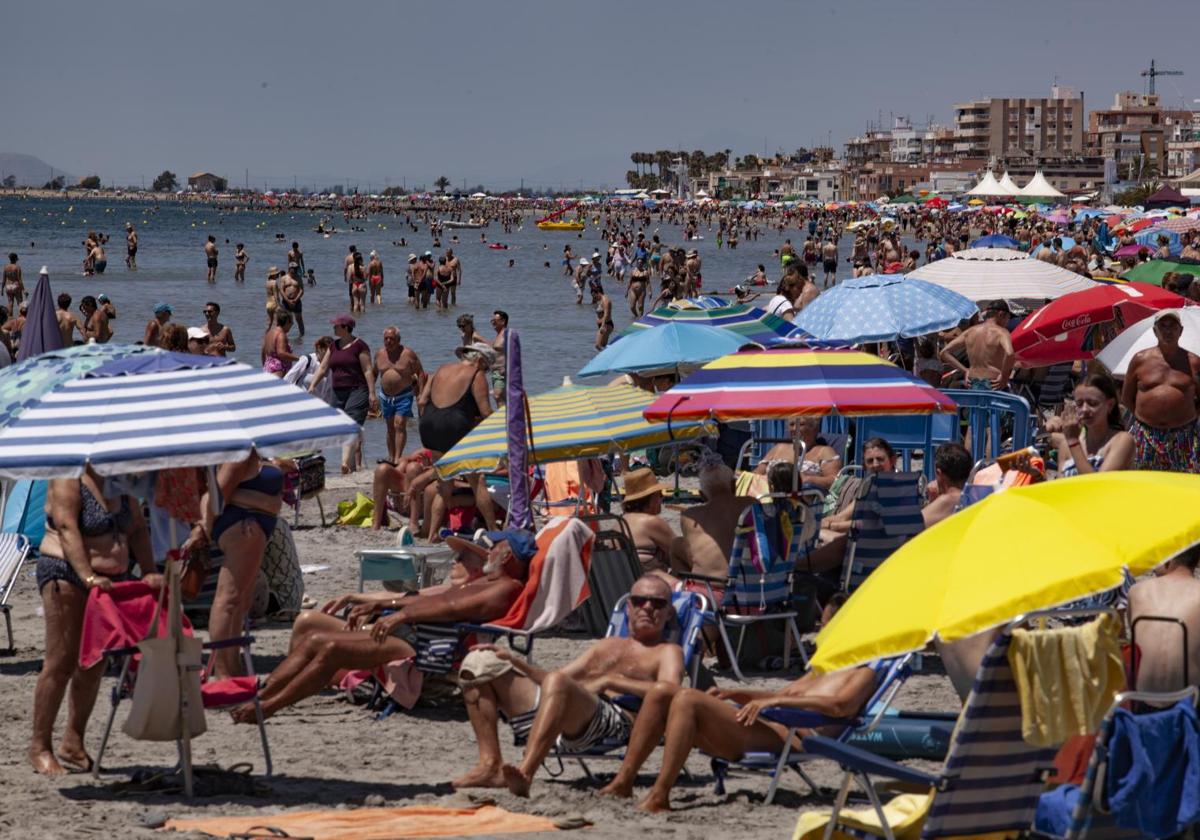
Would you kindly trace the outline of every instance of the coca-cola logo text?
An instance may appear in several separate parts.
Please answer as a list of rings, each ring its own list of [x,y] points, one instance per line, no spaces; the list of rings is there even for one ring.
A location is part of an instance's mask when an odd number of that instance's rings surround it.
[[[1080,327],[1089,325],[1092,319],[1090,314],[1082,314],[1074,318],[1066,319],[1062,319],[1061,326],[1062,331],[1069,331]]]

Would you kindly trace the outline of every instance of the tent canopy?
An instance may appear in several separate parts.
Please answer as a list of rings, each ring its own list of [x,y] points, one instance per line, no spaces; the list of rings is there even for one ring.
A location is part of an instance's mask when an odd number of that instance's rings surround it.
[[[985,175],[976,186],[967,192],[967,195],[976,196],[997,196],[1006,194],[993,174],[989,169]]]
[[[999,187],[1004,191],[1000,194],[1011,196],[1017,196],[1021,194],[1021,190],[1006,171],[999,182]]]
[[[1065,198],[1065,194],[1053,187],[1039,169],[1025,187],[1021,188],[1020,195],[1026,197],[1045,198],[1058,199]]]

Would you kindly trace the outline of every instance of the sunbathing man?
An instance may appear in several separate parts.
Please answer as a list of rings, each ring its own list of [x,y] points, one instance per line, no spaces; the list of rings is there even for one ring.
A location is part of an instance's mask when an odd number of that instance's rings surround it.
[[[754,499],[735,495],[732,470],[712,452],[706,452],[701,460],[699,479],[700,490],[706,501],[683,512],[680,519],[681,538],[676,539],[672,549],[671,566],[675,570],[716,578],[724,578],[728,570],[737,524],[743,512]]]
[[[485,623],[503,617],[524,588],[529,563],[538,549],[531,533],[512,530],[487,534],[492,543],[478,577],[430,592],[407,595],[388,593],[369,597],[349,596],[330,602],[322,612],[307,611],[297,618],[287,658],[270,674],[260,695],[264,717],[330,686],[340,671],[371,669],[392,661],[414,657],[419,640],[413,625],[419,622],[436,623],[463,622]],[[255,723],[254,704],[246,704],[233,711],[234,722]],[[345,621],[330,614],[351,603],[356,604]],[[366,622],[388,607],[395,611],[365,627]],[[456,547],[471,545],[456,539]]]
[[[807,673],[778,691],[712,688],[707,692],[659,682],[645,696],[629,740],[625,757],[614,779],[599,792],[604,795],[631,797],[638,770],[665,735],[662,764],[658,777],[646,797],[638,805],[639,810],[654,812],[669,810],[669,794],[692,749],[697,746],[709,754],[732,762],[742,759],[748,751],[778,751],[787,733],[787,727],[759,717],[764,708],[779,707],[812,711],[831,717],[845,718],[857,714],[875,691],[878,673],[891,664],[889,660],[877,660],[867,665],[826,674]],[[798,737],[812,733],[801,729]]]
[[[1156,691],[1174,691],[1184,687],[1184,667],[1190,685],[1200,685],[1200,581],[1194,576],[1200,557],[1200,549],[1193,547],[1155,570],[1155,576],[1137,583],[1130,589],[1128,599],[1130,624],[1143,616],[1154,616],[1177,620],[1183,623],[1186,631],[1173,622],[1141,621],[1136,628],[1136,641],[1140,656],[1137,663],[1136,686],[1139,690]]]
[[[682,650],[678,645],[662,641],[664,627],[673,617],[670,586],[658,576],[645,575],[634,583],[626,606],[630,630],[629,638],[611,637],[595,642],[586,652],[563,668],[547,672],[506,649],[488,645],[477,647],[464,659],[460,673],[468,713],[479,748],[479,762],[472,770],[452,783],[455,787],[505,787],[518,796],[528,796],[534,774],[556,742],[568,750],[583,751],[611,737],[627,737],[633,725],[633,717],[610,700],[610,694],[622,693],[643,696],[656,685],[679,687],[683,674]],[[521,765],[502,764],[497,728],[498,713],[503,712],[518,742],[527,740]]]

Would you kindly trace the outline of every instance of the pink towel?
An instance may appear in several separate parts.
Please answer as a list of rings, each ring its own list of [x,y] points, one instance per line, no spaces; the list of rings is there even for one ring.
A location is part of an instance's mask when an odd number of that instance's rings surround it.
[[[133,646],[146,637],[157,607],[158,593],[140,581],[115,582],[110,593],[95,588],[89,592],[82,630],[79,657],[80,668],[87,669],[100,661],[104,650]],[[158,637],[166,636],[169,628],[167,607],[164,601],[159,617]],[[187,617],[183,615],[183,631],[186,636],[192,636],[192,629]]]

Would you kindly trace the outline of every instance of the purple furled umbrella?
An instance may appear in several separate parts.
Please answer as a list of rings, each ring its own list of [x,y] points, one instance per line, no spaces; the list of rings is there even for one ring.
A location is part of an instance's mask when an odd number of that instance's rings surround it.
[[[529,441],[527,422],[528,410],[523,380],[519,334],[509,328],[506,339],[506,385],[507,463],[510,488],[507,527],[533,530],[527,458]]]
[[[17,357],[18,362],[22,361],[45,352],[63,349],[63,343],[55,312],[55,303],[49,281],[48,273],[44,267],[29,301],[25,324],[22,330]]]

